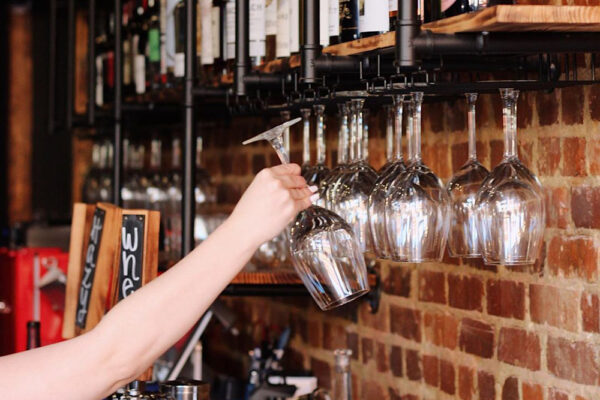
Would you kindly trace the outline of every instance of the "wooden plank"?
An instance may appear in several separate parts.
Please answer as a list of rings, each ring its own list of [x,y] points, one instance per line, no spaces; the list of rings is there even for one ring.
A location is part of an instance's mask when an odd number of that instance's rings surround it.
[[[514,32],[533,31],[578,32],[600,32],[600,6],[562,6],[540,5],[500,5],[484,9],[478,12],[463,14],[422,25],[422,30],[429,30],[435,33],[448,33],[494,31]]]
[[[75,322],[76,310],[79,294],[79,290],[83,265],[84,251],[87,247],[89,239],[89,234],[95,206],[82,203],[74,203],[70,236],[69,254],[66,289],[65,294],[65,303],[63,319],[62,337],[66,340],[75,336]]]
[[[323,49],[323,53],[342,56],[358,54],[382,48],[391,47],[395,45],[395,32],[391,31],[383,34],[365,38],[330,46]]]

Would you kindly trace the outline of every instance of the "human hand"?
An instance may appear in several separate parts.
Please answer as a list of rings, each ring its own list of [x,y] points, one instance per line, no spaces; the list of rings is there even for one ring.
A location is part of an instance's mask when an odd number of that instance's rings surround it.
[[[305,209],[318,199],[317,187],[308,187],[304,178],[300,176],[300,167],[296,164],[283,164],[260,171],[242,196],[231,215],[231,219],[237,222],[251,238],[253,245],[258,246],[279,234],[293,219],[299,212]]]

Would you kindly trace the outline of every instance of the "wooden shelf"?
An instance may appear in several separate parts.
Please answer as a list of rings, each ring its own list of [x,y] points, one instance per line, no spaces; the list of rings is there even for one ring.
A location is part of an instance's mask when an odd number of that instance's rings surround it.
[[[421,26],[423,30],[429,30],[435,33],[441,33],[450,34],[464,32],[515,32],[538,31],[567,32],[600,32],[600,6],[561,6],[539,5],[500,5],[484,9],[479,12],[464,14],[425,24]]]
[[[334,45],[324,48],[323,53],[341,56],[346,56],[364,53],[375,50],[395,46],[395,32],[391,31],[383,34]]]

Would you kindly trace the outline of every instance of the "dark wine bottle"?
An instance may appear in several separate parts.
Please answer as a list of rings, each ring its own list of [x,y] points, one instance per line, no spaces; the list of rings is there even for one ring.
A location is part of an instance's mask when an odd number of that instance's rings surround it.
[[[276,45],[277,23],[277,0],[266,0],[265,5],[265,20],[266,50],[265,59],[267,62],[275,59],[276,55]]]
[[[339,4],[340,12],[340,36],[341,42],[351,41],[359,38],[359,0],[340,0]]]
[[[389,31],[389,4],[388,0],[370,0],[366,1],[360,1],[359,14],[359,19],[360,37],[368,37],[384,33]]]
[[[339,10],[340,10],[339,0],[328,0],[329,4],[328,18],[328,22],[329,44],[332,45],[340,43],[340,20],[339,18],[340,14]]]
[[[443,17],[450,17],[461,14],[480,10],[489,7],[502,4],[514,4],[514,0],[445,0],[441,0],[441,9]]]

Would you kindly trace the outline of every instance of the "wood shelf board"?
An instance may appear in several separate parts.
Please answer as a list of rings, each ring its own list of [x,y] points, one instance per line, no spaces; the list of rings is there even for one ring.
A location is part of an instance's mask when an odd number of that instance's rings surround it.
[[[352,41],[329,46],[323,49],[323,53],[334,55],[343,56],[359,54],[383,48],[395,46],[395,32],[391,31],[383,34],[369,37]]]
[[[498,5],[478,12],[463,14],[422,25],[422,30],[429,30],[434,33],[444,33],[449,34],[465,32],[515,32],[538,31],[567,32],[600,32],[600,6],[563,6],[541,5]]]

